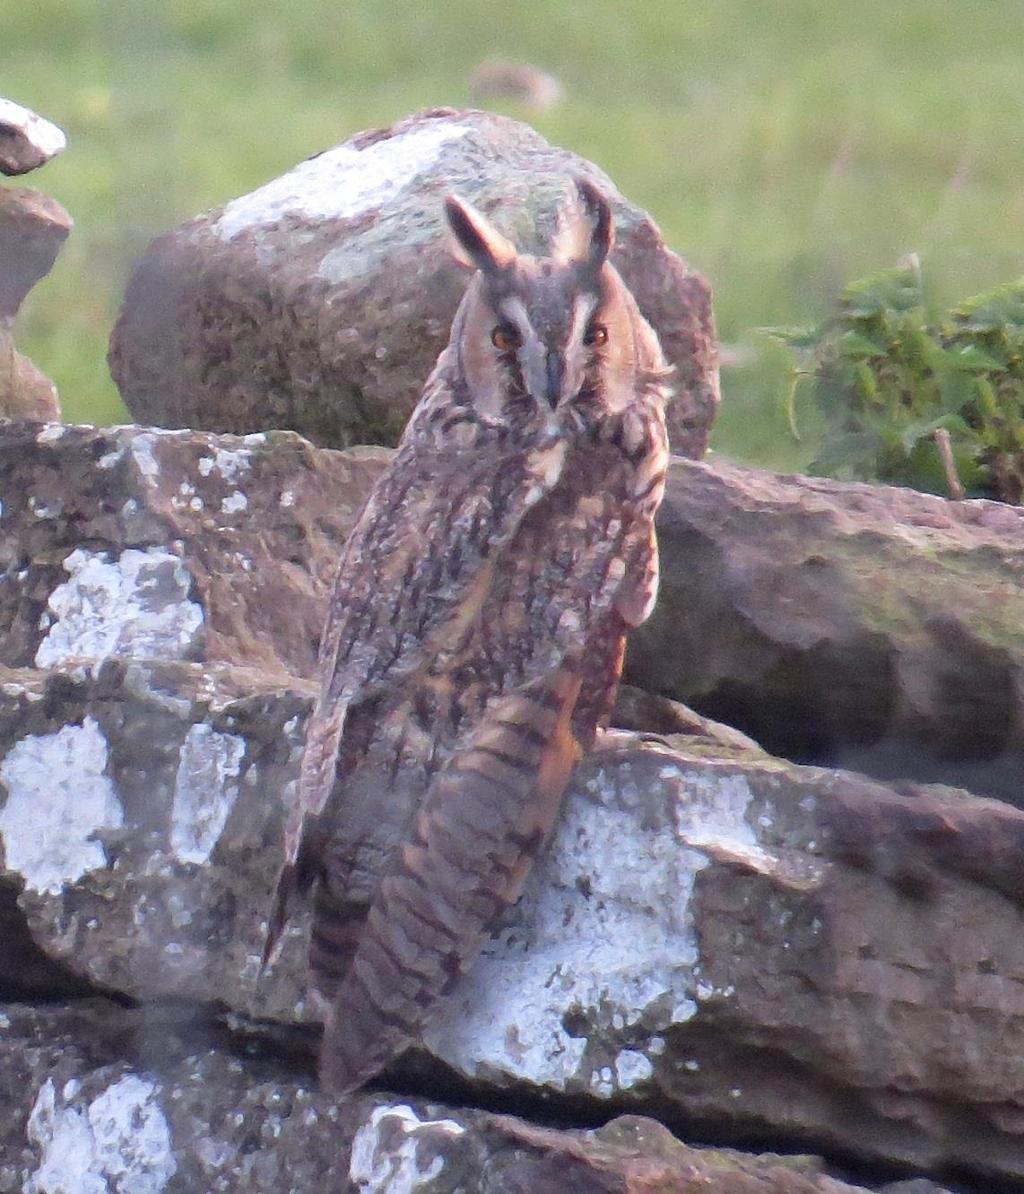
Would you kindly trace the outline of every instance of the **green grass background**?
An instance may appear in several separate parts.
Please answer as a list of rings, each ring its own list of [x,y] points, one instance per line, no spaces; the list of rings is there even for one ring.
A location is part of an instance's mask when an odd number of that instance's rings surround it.
[[[102,422],[127,418],[105,368],[106,341],[131,265],[153,234],[248,190],[363,127],[384,124],[425,105],[468,103],[468,74],[487,56],[527,61],[556,74],[567,92],[563,104],[532,121],[545,136],[596,161],[659,221],[670,243],[712,279],[721,339],[741,343],[759,325],[800,322],[824,313],[845,280],[890,264],[907,249],[921,253],[932,300],[938,307],[1024,273],[1024,5],[977,0],[860,0],[855,4],[816,0],[564,0],[554,3],[477,0],[253,4],[240,0],[171,0],[163,4],[112,0],[21,0],[0,14],[0,92],[61,123],[71,138],[67,154],[25,181],[58,197],[77,224],[52,273],[27,300],[17,328],[18,343],[57,381],[69,420]],[[800,466],[814,445],[790,440],[779,407],[784,361],[767,350],[752,367],[725,371],[723,409],[713,444],[720,453],[775,467]]]

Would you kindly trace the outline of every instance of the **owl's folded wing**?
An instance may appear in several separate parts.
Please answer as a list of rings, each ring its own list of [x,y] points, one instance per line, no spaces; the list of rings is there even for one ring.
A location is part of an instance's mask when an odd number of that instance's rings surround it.
[[[309,721],[297,796],[285,826],[285,852],[263,953],[264,966],[274,955],[284,927],[290,893],[310,880],[302,866],[302,847],[331,793],[349,707],[378,696],[455,649],[487,596],[495,557],[514,535],[527,511],[557,483],[565,457],[565,445],[558,442],[529,452],[515,451],[496,464],[493,451],[447,463],[426,455],[412,442],[402,448],[372,491],[343,550],[320,649],[321,692]]]
[[[381,882],[352,961],[331,1001],[321,1051],[321,1080],[334,1094],[344,1094],[365,1082],[419,1035],[438,1001],[477,956],[495,919],[518,898],[527,874],[551,831],[568,777],[579,755],[570,722],[580,686],[578,659],[567,659],[558,670],[501,699],[473,732],[467,744],[434,779],[416,819],[411,839],[396,853]]]

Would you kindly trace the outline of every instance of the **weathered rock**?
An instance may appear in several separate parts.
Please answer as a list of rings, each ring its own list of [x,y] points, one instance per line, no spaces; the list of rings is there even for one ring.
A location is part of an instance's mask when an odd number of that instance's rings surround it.
[[[772,752],[802,761],[850,767],[882,777],[906,776],[955,784],[1024,804],[1020,778],[1024,765],[1024,510],[988,501],[951,502],[909,490],[766,473],[717,462],[713,465],[676,461],[658,522],[663,578],[654,617],[630,640],[627,675],[639,687],[675,697],[701,712],[740,728]]]
[[[658,738],[675,735],[686,735],[688,750],[706,749],[713,757],[765,757],[765,753],[755,741],[733,728],[700,715],[678,702],[643,690],[622,682],[619,686],[611,724],[618,729],[631,730],[643,736]]]
[[[4,98],[0,98],[0,173],[7,175],[19,175],[37,169],[66,148],[66,138],[61,129],[32,111]]]
[[[55,384],[30,361],[16,350],[9,332],[0,323],[0,420],[53,422],[61,420],[61,413]]]
[[[887,1183],[879,1188],[878,1194],[949,1194],[948,1190],[927,1179],[915,1178],[902,1181]]]
[[[504,1194],[688,1194],[853,1194],[862,1189],[831,1178],[817,1158],[764,1156],[686,1147],[657,1122],[633,1116],[620,1118],[593,1132],[537,1128],[512,1117],[378,1095],[355,1096],[338,1105],[298,1077],[275,1074],[268,1062],[232,1054],[203,1040],[188,1042],[152,1016],[96,1001],[47,1010],[9,1005],[1,1010],[4,1026],[0,1046],[0,1189],[36,1194],[98,1194],[111,1189],[149,1194],[282,1194],[320,1194],[324,1191]]]
[[[311,691],[274,673],[204,664],[110,660],[104,665],[62,671],[0,671],[0,792],[7,793],[0,819],[7,882],[22,886],[20,901],[36,944],[51,959],[100,988],[142,1000],[171,998],[202,1003],[218,1001],[250,1015],[309,1020],[300,942],[268,981],[256,983],[269,884],[279,863],[283,808],[291,793]]]
[[[71,227],[71,218],[60,204],[39,192],[23,188],[1,188],[0,193],[0,423],[9,420],[30,420],[53,421],[60,418],[60,409],[55,386],[33,363],[16,351],[9,327],[26,294],[37,281],[48,273]],[[6,161],[27,160],[22,156],[28,142],[5,139],[5,101],[0,99],[0,170]]]
[[[28,424],[0,429],[0,665],[48,667],[69,658],[117,653],[135,656],[237,662],[307,677],[313,673],[326,599],[339,549],[386,454],[375,448],[338,453],[318,451],[293,433],[259,434],[242,439],[128,428],[45,427]]]
[[[667,249],[650,217],[622,198],[596,166],[552,146],[524,124],[488,113],[445,109],[420,113],[388,129],[367,131],[299,165],[288,174],[154,241],[130,283],[111,342],[110,365],[128,407],[141,422],[235,432],[291,427],[320,444],[339,447],[358,442],[394,443],[442,346],[467,278],[451,257],[442,217],[442,198],[453,189],[477,205],[526,249],[547,243],[558,207],[573,193],[573,176],[586,175],[607,191],[615,208],[618,242],[613,258],[677,369],[677,399],[670,413],[674,450],[694,457],[703,454],[718,400],[717,356],[708,284]]]
[[[2,187],[0,191],[0,321],[9,320],[18,310],[26,294],[40,279],[48,274],[61,247],[72,227],[71,217],[57,201],[34,190],[17,187]]]
[[[554,841],[507,920],[426,1035],[427,1052],[396,1065],[388,1081],[449,1082],[437,1060],[480,1101],[505,1092],[547,1097],[552,1105],[656,1112],[723,1140],[772,1139],[871,1161],[1024,1180],[1024,943],[1018,928],[1024,897],[1024,811],[949,789],[882,785],[860,777],[749,757],[714,761],[679,738],[661,747],[612,734],[576,776]],[[135,660],[65,673],[8,673],[0,687],[3,864],[39,949],[97,985],[146,1001],[175,998],[293,1022],[312,1018],[303,990],[304,917],[287,932],[283,959],[257,984],[257,962],[309,694],[241,669]]]

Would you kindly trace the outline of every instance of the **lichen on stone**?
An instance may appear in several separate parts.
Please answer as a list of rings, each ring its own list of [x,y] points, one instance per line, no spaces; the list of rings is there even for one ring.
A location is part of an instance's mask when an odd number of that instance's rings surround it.
[[[58,894],[64,886],[107,864],[104,845],[94,837],[99,830],[120,828],[123,823],[123,811],[114,786],[107,773],[108,745],[96,720],[87,716],[80,726],[66,725],[54,734],[25,736],[13,745],[0,764],[0,781],[7,790],[7,802],[0,810],[0,841],[3,845],[6,869],[21,874],[30,889],[42,893]]]
[[[77,657],[102,658],[113,654],[137,657],[190,658],[200,649],[204,627],[204,609],[190,598],[191,576],[180,558],[158,547],[142,550],[129,548],[112,560],[104,553],[78,547],[62,563],[70,579],[52,589],[47,604],[48,629],[35,654],[36,667],[51,667]]]

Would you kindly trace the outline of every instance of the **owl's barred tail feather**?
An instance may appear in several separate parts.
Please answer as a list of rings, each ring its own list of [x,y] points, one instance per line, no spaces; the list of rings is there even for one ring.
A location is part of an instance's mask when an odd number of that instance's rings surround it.
[[[478,727],[468,745],[438,775],[425,797],[412,838],[397,854],[376,895],[352,962],[336,991],[326,1021],[320,1060],[322,1084],[337,1094],[349,1092],[370,1078],[419,1036],[437,1001],[476,958],[499,914],[518,898],[525,880],[554,823],[565,787],[579,754],[571,729],[571,718],[581,685],[577,661],[564,664],[556,673],[501,700]]]

